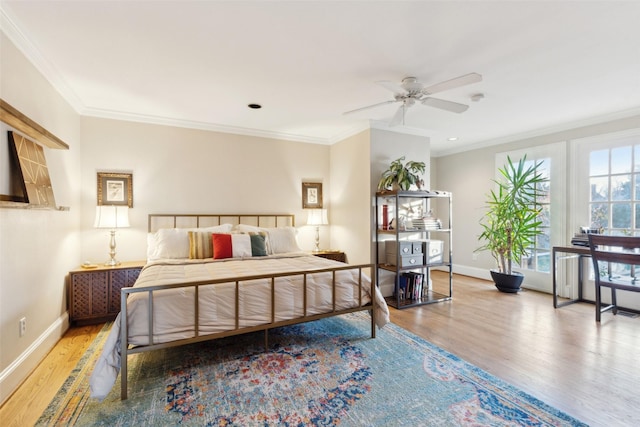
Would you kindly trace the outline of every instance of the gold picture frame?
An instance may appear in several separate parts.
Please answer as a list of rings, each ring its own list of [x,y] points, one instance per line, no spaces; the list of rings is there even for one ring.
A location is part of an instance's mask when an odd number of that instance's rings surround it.
[[[116,205],[133,207],[132,178],[132,174],[119,173],[97,172],[97,205]]]
[[[314,183],[302,182],[302,205],[303,209],[319,209],[323,208],[322,183]]]

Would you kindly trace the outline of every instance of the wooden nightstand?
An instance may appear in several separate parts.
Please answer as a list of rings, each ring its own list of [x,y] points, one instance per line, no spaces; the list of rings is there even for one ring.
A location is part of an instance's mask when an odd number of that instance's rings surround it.
[[[123,262],[119,265],[114,267],[98,265],[94,268],[86,268],[80,267],[69,272],[68,302],[70,322],[77,325],[97,323],[115,319],[116,315],[120,312],[120,288],[133,286],[142,268],[146,264],[145,261],[135,261],[133,262]]]
[[[319,251],[313,251],[311,252],[313,255],[341,262],[346,263],[346,255],[344,252],[336,250],[321,250]]]

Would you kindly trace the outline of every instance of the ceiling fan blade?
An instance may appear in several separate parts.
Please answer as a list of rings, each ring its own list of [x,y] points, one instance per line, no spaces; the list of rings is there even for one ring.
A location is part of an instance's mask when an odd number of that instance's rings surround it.
[[[422,93],[428,95],[470,84],[475,83],[482,81],[482,75],[475,73],[472,73],[465,75],[446,81],[427,87],[422,90]]]
[[[427,97],[429,98],[424,98],[421,102],[425,105],[441,109],[452,112],[459,113],[466,111],[470,107],[467,105],[441,99],[433,98]]]
[[[389,123],[389,127],[398,126],[396,125],[403,124],[404,126],[404,119],[405,115],[406,107],[404,103],[402,103],[399,107],[392,119]]]
[[[395,94],[406,94],[407,90],[397,83],[389,81],[378,81],[375,83],[391,91]]]
[[[372,108],[379,106],[397,102],[396,100],[388,100],[390,101],[386,101],[379,103],[363,107],[348,111],[343,113],[343,115],[349,114],[360,111]]]

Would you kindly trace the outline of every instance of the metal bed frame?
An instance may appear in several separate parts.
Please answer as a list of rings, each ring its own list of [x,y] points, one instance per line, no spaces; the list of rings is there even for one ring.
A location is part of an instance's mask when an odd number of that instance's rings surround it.
[[[237,277],[179,284],[121,288],[121,307],[125,308],[128,295],[136,293],[148,293],[148,303],[149,345],[137,346],[130,346],[128,342],[127,309],[121,309],[120,322],[120,343],[121,359],[120,363],[121,385],[121,400],[127,399],[128,355],[172,347],[264,330],[264,339],[265,351],[268,347],[268,329],[307,322],[329,317],[366,310],[371,312],[371,338],[375,338],[375,312],[376,308],[374,268],[373,264],[357,264],[324,269]],[[154,343],[153,336],[153,292],[161,290],[173,289],[171,288],[194,288],[194,316],[195,336],[191,338],[181,339],[163,343]],[[292,226],[296,223],[294,215],[281,214],[149,214],[149,232],[154,231],[171,223],[170,227],[205,227],[225,223],[254,225],[263,227],[280,226]],[[199,291],[201,286],[215,285],[222,283],[235,283],[235,328],[226,331],[199,335]],[[260,325],[240,328],[239,303],[241,282],[257,279],[269,279],[271,288],[271,317],[270,322]],[[276,279],[289,276],[303,276],[303,316],[279,321],[275,321]],[[332,308],[329,312],[311,315],[307,314],[307,276],[312,274],[332,272]],[[359,291],[358,296],[358,306],[346,309],[336,309],[336,272],[343,270],[358,270]],[[371,302],[363,305],[362,282],[364,269],[368,269],[372,275],[370,292]]]

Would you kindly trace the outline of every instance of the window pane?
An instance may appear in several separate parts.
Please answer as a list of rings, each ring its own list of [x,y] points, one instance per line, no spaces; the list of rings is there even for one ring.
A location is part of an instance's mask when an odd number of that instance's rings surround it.
[[[543,234],[538,235],[536,239],[536,244],[537,248],[542,249],[548,249],[551,247],[550,242],[550,229],[542,229]]]
[[[611,199],[617,201],[631,201],[631,175],[618,175],[611,177]]]
[[[546,227],[550,227],[550,205],[543,205],[541,206],[542,210],[538,217],[538,220],[542,222],[541,226]]]
[[[550,254],[547,250],[547,252],[542,252],[538,253],[537,260],[537,270],[541,272],[544,272],[549,273],[550,271]]]
[[[608,155],[610,150],[599,150],[597,151],[592,151],[590,154],[590,165],[589,174],[590,176],[601,175],[605,175],[609,173],[608,161],[609,159]]]
[[[631,223],[631,204],[621,203],[612,204],[612,228],[622,228],[626,229],[631,228],[632,224]]]
[[[632,160],[631,153],[631,146],[622,147],[611,149],[611,174],[626,173],[631,172]]]
[[[633,228],[638,228],[638,226],[640,223],[640,204],[636,204],[634,205],[635,209],[635,227]]]
[[[590,178],[591,195],[590,200],[593,201],[604,201],[608,200],[608,177],[603,177],[599,178]]]
[[[609,205],[603,203],[591,204],[590,223],[591,227],[605,228],[609,228],[609,223],[608,219],[609,215]]]

